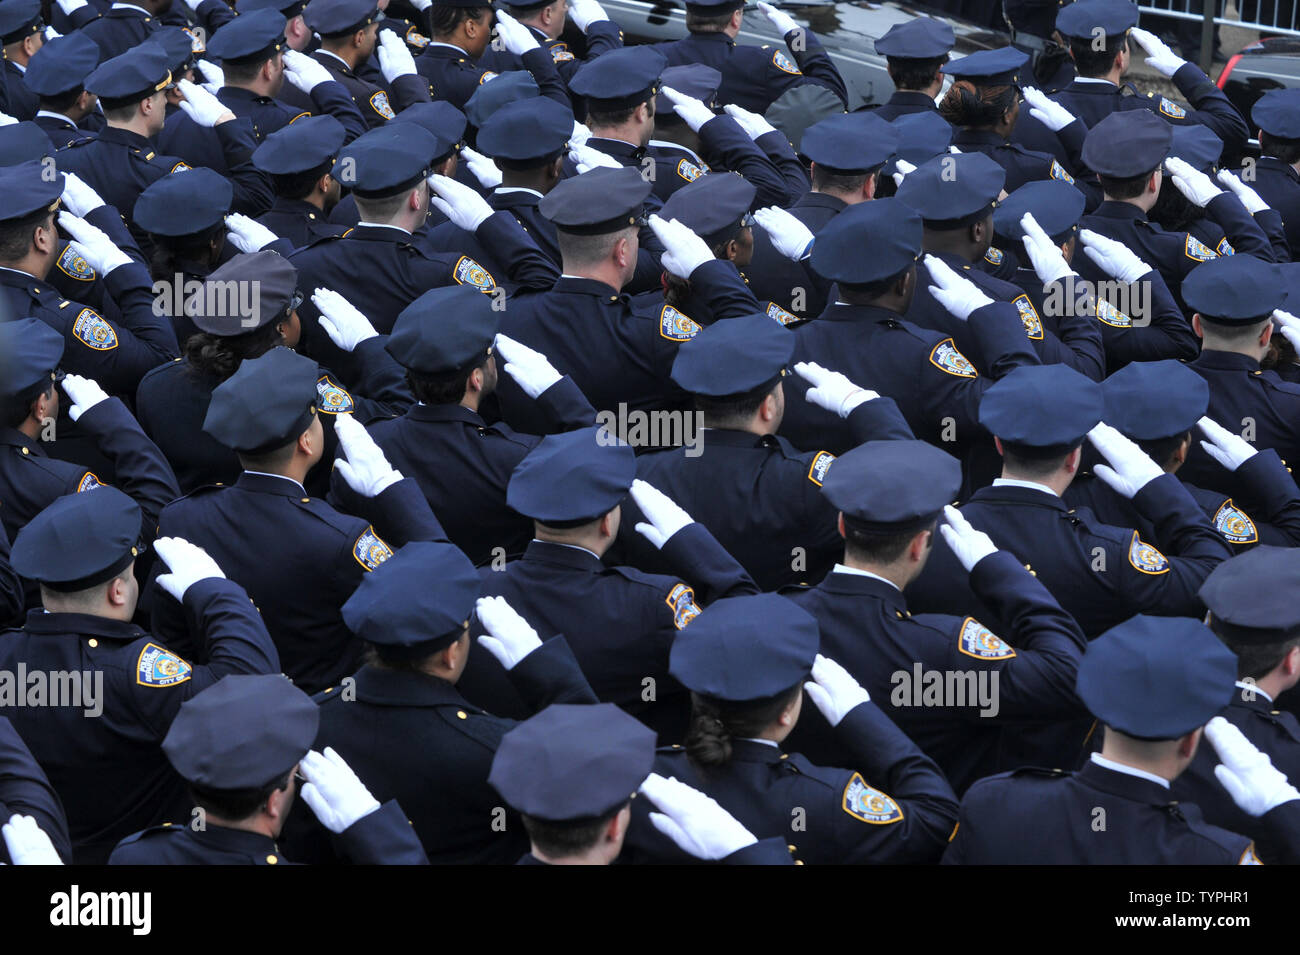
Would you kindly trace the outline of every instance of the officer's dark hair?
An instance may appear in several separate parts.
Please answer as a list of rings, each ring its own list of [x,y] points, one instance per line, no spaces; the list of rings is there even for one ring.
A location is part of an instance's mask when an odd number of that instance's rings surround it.
[[[442,652],[454,643],[466,639],[469,628],[462,628],[455,641],[448,642],[443,635],[411,645],[401,645],[365,643],[366,664],[376,665],[387,669],[409,672],[425,672],[424,665],[429,659]]]
[[[589,235],[567,232],[561,228],[556,230],[557,243],[564,263],[575,266],[593,265],[602,262],[609,256],[618,240],[631,237],[636,230],[631,226],[613,232]]]
[[[190,795],[195,804],[206,812],[226,820],[243,820],[259,811],[273,792],[285,790],[289,786],[292,770],[290,770],[261,786],[229,790],[207,788],[194,783],[189,784]]]
[[[279,469],[287,465],[292,459],[296,450],[298,437],[310,427],[310,421],[303,431],[295,435],[284,444],[266,451],[260,451],[256,453],[242,452],[237,453],[241,466],[245,470],[258,471],[270,473],[277,473]]]
[[[106,120],[111,123],[128,123],[135,117],[140,103],[152,97],[156,94],[152,92],[146,95],[133,96],[125,100],[100,97],[99,102]]]
[[[227,85],[245,84],[254,81],[263,66],[269,61],[273,60],[276,54],[272,53],[262,57],[241,59],[236,61],[224,60],[221,66]]]
[[[1184,232],[1189,230],[1192,225],[1204,217],[1204,211],[1192,203],[1173,183],[1171,177],[1164,177],[1155,204],[1147,215],[1148,220],[1157,223],[1167,230],[1174,232]]]
[[[1100,50],[1093,50],[1094,38],[1069,37],[1069,45],[1077,74],[1082,77],[1089,78],[1102,77],[1109,73],[1118,53],[1129,48],[1129,39],[1127,34],[1121,36],[1107,35],[1104,40],[1104,48]]]
[[[1257,680],[1265,676],[1281,663],[1290,651],[1300,645],[1300,634],[1293,629],[1288,636],[1275,642],[1261,643],[1241,638],[1233,632],[1234,628],[1210,614],[1209,627],[1237,657],[1237,678]]]
[[[419,184],[417,183],[393,195],[380,197],[362,197],[354,194],[354,199],[361,221],[384,223],[398,214],[405,207],[409,194]]]
[[[914,265],[910,265],[898,273],[887,278],[868,283],[857,284],[839,283],[839,298],[848,304],[860,305],[867,304],[892,291],[907,273],[911,271]]]
[[[847,172],[813,162],[811,169],[811,184],[814,191],[822,193],[840,193],[851,194],[860,193],[871,176],[878,176],[883,166],[877,166],[865,172]]]
[[[1035,447],[1002,440],[1004,467],[1032,478],[1048,477],[1060,469],[1067,459],[1082,443],[1047,447]]]
[[[1019,90],[1013,85],[977,85],[967,80],[959,80],[954,82],[942,99],[938,107],[939,114],[955,127],[985,128],[993,126],[1002,120],[1004,114],[1015,106],[1019,99]]]
[[[654,119],[656,114],[654,97],[647,94],[647,98],[629,107],[623,107],[613,110],[601,109],[591,100],[588,104],[587,125],[597,127],[605,127],[622,125],[630,120],[637,109],[643,104],[647,105],[650,120]]]
[[[0,263],[15,262],[26,256],[33,246],[33,231],[39,226],[52,227],[53,214],[50,210],[43,208],[20,218],[7,220],[0,222]]]
[[[1155,169],[1154,168],[1142,174],[1132,177],[1117,178],[1101,175],[1097,176],[1103,191],[1107,197],[1119,200],[1136,198],[1144,193],[1147,183]]]
[[[53,95],[38,97],[38,109],[53,112],[61,113],[74,107],[79,97],[84,91],[84,87],[78,86],[70,91]]]
[[[924,524],[914,523],[900,529],[868,530],[845,515],[845,551],[846,557],[869,563],[884,564],[891,563],[901,558],[912,540],[925,529],[934,534],[937,526],[937,518]]]
[[[407,370],[406,380],[416,400],[428,405],[458,404],[464,396],[470,376],[475,369],[482,369],[486,367],[490,356],[489,350],[485,349],[480,356],[470,363],[460,368],[451,371],[431,374]]]
[[[313,191],[317,182],[334,168],[331,160],[313,169],[298,173],[282,174],[272,174],[270,177],[275,194],[286,199],[303,199]]]
[[[936,58],[887,57],[887,70],[897,90],[918,91],[923,90],[933,82],[935,74],[949,59],[948,53]]]
[[[431,30],[435,38],[445,37],[454,33],[464,21],[477,21],[484,16],[492,14],[492,8],[489,4],[479,7],[462,7],[439,3],[435,3],[428,11],[431,23]]]
[[[692,714],[684,744],[687,756],[696,765],[706,767],[722,766],[730,761],[732,753],[732,740],[736,738],[755,738],[772,724],[803,690],[802,681],[770,697],[740,702],[726,701],[692,692]]]
[[[281,321],[271,321],[254,330],[233,336],[219,336],[200,331],[190,337],[183,345],[184,353],[191,374],[201,378],[211,377],[222,383],[232,376],[245,359],[257,358],[283,342],[279,327]]]
[[[687,4],[685,19],[686,27],[690,33],[713,33],[722,32],[729,25],[732,14],[743,6],[743,0],[736,0],[727,6],[723,12],[705,12],[714,10],[714,7],[702,8]]]
[[[157,236],[150,257],[150,273],[155,280],[166,281],[173,280],[175,275],[186,270],[179,264],[185,261],[206,261],[211,255],[215,240],[219,238],[224,242],[226,227],[223,220],[200,232],[184,236]]]
[[[14,395],[0,397],[0,425],[14,430],[29,417],[33,403],[42,396],[53,397],[54,381],[50,380],[32,386],[24,392]]]
[[[1222,323],[1215,318],[1198,312],[1201,318],[1203,330],[1206,334],[1225,344],[1236,346],[1243,346],[1251,344],[1257,340],[1266,325],[1272,322],[1271,316],[1263,316],[1246,323]]]
[[[694,395],[694,407],[701,413],[704,427],[723,428],[742,426],[748,423],[768,396],[774,392],[777,386],[782,380],[782,376],[778,375],[749,391],[735,395],[721,396]]]
[[[1190,429],[1178,435],[1159,439],[1138,441],[1139,446],[1155,464],[1163,468],[1171,462],[1175,453],[1183,443],[1191,440],[1193,433]]]
[[[517,6],[507,3],[505,5],[507,12],[512,16],[521,21],[539,14],[544,8],[560,1],[558,0],[545,0],[545,2],[537,3],[527,6]]]
[[[1261,130],[1259,137],[1262,155],[1270,156],[1288,164],[1300,163],[1300,140],[1276,138]]]
[[[629,804],[630,800],[598,817],[565,821],[544,820],[521,813],[524,826],[534,846],[548,858],[564,858],[578,855],[589,850],[595,846],[605,828]]]

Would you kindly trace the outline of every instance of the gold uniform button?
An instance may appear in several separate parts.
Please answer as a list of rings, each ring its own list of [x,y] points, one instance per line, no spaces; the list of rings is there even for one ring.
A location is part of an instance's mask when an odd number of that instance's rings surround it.
[[[896,617],[899,619],[903,619],[903,613],[898,611],[896,611]]]
[[[797,865],[801,866],[805,864],[802,860],[794,860],[794,865]]]
[[[462,710],[457,710],[457,718],[464,720],[467,719],[467,713]]]
[[[277,856],[273,855],[267,855],[266,860],[267,864],[272,865],[278,864],[278,860]]]
[[[787,847],[788,851],[792,854],[797,851],[797,847],[792,844],[788,844]]]
[[[782,753],[779,758],[783,760],[789,759],[788,754]]]
[[[1275,716],[1280,715],[1280,711],[1278,710],[1271,710],[1270,714]]]
[[[88,641],[88,645],[92,648],[96,648],[98,645],[97,639],[92,638]]]
[[[300,502],[307,503],[310,501],[310,497],[303,497]]]
[[[21,451],[23,455],[27,455],[30,453],[28,448],[24,447],[21,450]]]

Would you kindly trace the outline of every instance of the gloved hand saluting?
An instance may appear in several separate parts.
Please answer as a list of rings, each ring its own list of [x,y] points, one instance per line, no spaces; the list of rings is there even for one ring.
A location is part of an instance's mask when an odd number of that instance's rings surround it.
[[[993,304],[993,300],[985,294],[972,282],[957,273],[941,260],[931,255],[925,255],[924,263],[931,277],[938,284],[929,286],[931,293],[953,316],[966,321],[973,312],[982,307]]]
[[[1207,416],[1203,416],[1196,422],[1208,440],[1200,440],[1201,447],[1212,457],[1228,470],[1234,472],[1246,461],[1258,453],[1258,449],[1243,438],[1223,427]]]
[[[461,150],[461,155],[470,171],[485,189],[493,189],[501,185],[503,178],[501,171],[493,160],[468,146],[464,146]]]
[[[528,52],[539,48],[539,43],[530,30],[507,13],[497,9],[496,14],[497,24],[496,33],[502,45],[511,53],[517,56],[521,56]]]
[[[950,549],[968,573],[983,559],[997,551],[997,547],[987,534],[974,528],[958,509],[950,505],[945,505],[944,512],[946,523],[939,526],[939,530]]]
[[[568,10],[568,16],[582,31],[586,32],[589,26],[593,23],[605,20],[609,20],[609,16],[597,0],[570,0]]]
[[[95,380],[73,374],[67,374],[62,382],[62,389],[72,402],[68,412],[71,420],[75,423],[84,413],[109,397]]]
[[[183,98],[179,106],[199,125],[208,128],[236,119],[235,114],[211,93],[186,79],[179,79],[177,86]]]
[[[257,252],[279,239],[272,230],[241,213],[231,213],[225,217],[225,224],[232,243],[242,252],[247,253]]]
[[[64,190],[62,196],[63,205],[72,215],[83,218],[96,209],[105,205],[104,201],[95,190],[74,173],[64,172]]]
[[[376,52],[382,74],[387,82],[391,83],[401,76],[417,75],[417,69],[412,55],[404,40],[391,30],[380,30],[379,41]]]
[[[224,573],[211,556],[202,548],[179,537],[160,537],[153,542],[154,551],[170,571],[156,577],[156,583],[179,602],[183,601],[184,596],[190,586],[204,579],[226,579]]]
[[[652,772],[642,784],[639,791],[660,811],[649,813],[649,820],[655,827],[685,852],[696,858],[711,861],[720,860],[757,842],[756,837],[711,797],[671,777],[667,778]]]
[[[338,753],[326,746],[323,755],[313,750],[304,756],[299,765],[300,772],[307,781],[301,787],[301,797],[325,828],[336,834],[342,833],[362,818],[378,810],[381,805]]]
[[[478,637],[479,643],[497,659],[505,670],[510,671],[527,655],[542,646],[542,642],[533,627],[507,603],[503,596],[477,598],[475,607],[477,616],[487,633]]]
[[[1023,87],[1023,93],[1024,101],[1031,107],[1030,114],[1054,132],[1058,132],[1077,120],[1073,113],[1060,104],[1052,100],[1040,91],[1032,87]]]
[[[50,838],[32,816],[13,814],[1,829],[8,854],[14,865],[64,865]]]
[[[1280,333],[1292,346],[1300,356],[1300,319],[1288,312],[1278,309],[1273,311],[1272,316]]]
[[[301,91],[309,95],[319,84],[332,81],[332,74],[320,63],[313,58],[299,51],[286,49],[283,56],[285,77],[290,83]],[[380,31],[380,49],[382,50],[383,36],[392,31]]]
[[[361,424],[356,422],[351,413],[342,413],[335,416],[335,433],[345,457],[336,459],[334,466],[346,483],[362,497],[374,497],[403,478],[401,473],[392,467],[379,447]]]
[[[107,275],[117,268],[133,261],[129,256],[115,245],[106,233],[84,220],[65,211],[60,211],[58,218],[59,226],[72,240],[90,266],[103,275]]]
[[[544,392],[561,380],[562,376],[553,366],[542,352],[533,349],[499,332],[495,338],[495,348],[505,363],[503,370],[513,378],[530,397],[536,399]]]
[[[695,269],[715,258],[713,252],[704,241],[689,228],[676,219],[669,221],[657,215],[650,215],[649,225],[666,250],[661,258],[661,264],[666,271],[680,278],[688,279]]]
[[[666,85],[661,87],[660,91],[673,105],[674,110],[693,132],[698,132],[703,125],[717,117],[701,100],[682,93]]]
[[[1170,156],[1165,161],[1165,166],[1175,187],[1193,204],[1203,208],[1216,197],[1223,194],[1223,190],[1214,184],[1208,175],[1198,170],[1182,159]]]
[[[1148,483],[1163,475],[1164,471],[1134,442],[1112,427],[1101,421],[1088,432],[1089,439],[1111,466],[1097,465],[1093,470],[1094,474],[1123,497],[1131,499]]]
[[[205,59],[199,59],[196,63],[196,68],[205,81],[199,85],[215,96],[225,85],[224,71],[216,65]],[[288,58],[286,49],[286,74],[288,71]]]
[[[1138,257],[1128,246],[1123,243],[1087,229],[1082,229],[1080,233],[1084,254],[1109,276],[1125,283],[1133,283],[1152,271],[1151,267]]]
[[[571,141],[569,153],[569,157],[574,161],[578,173],[582,174],[601,167],[617,169],[621,168],[621,164],[611,156],[585,144]]]
[[[1059,246],[1052,242],[1031,214],[1026,212],[1020,223],[1025,231],[1022,241],[1037,276],[1046,286],[1073,274],[1073,270],[1067,262]]]
[[[799,29],[797,22],[787,14],[777,9],[769,3],[760,0],[758,6],[760,10],[780,33],[784,36],[795,30]]]
[[[1172,77],[1187,61],[1176,55],[1170,47],[1150,32],[1135,27],[1130,30],[1130,35],[1147,52],[1146,63],[1166,77]]]
[[[1262,211],[1268,210],[1270,206],[1264,201],[1254,189],[1248,186],[1235,174],[1229,170],[1224,169],[1219,171],[1217,178],[1220,182],[1237,196],[1252,216]]]
[[[859,705],[870,700],[869,693],[837,662],[818,653],[811,672],[812,682],[803,684],[808,696],[826,718],[831,727],[837,726],[848,713]]]
[[[312,300],[320,313],[319,324],[334,343],[343,351],[351,353],[359,344],[372,338],[377,338],[378,334],[368,318],[337,292],[324,288],[316,288],[312,295]]]
[[[654,545],[659,550],[680,530],[694,522],[692,517],[667,495],[641,479],[634,479],[630,489],[632,498],[648,522],[637,523],[634,529]]]
[[[861,404],[880,397],[877,392],[863,388],[853,382],[841,373],[829,370],[814,362],[797,362],[793,367],[794,372],[812,385],[805,394],[806,400],[845,419]]]
[[[757,210],[754,214],[755,221],[768,235],[774,248],[782,255],[792,261],[800,261],[808,256],[814,243],[814,236],[807,226],[789,212],[777,206],[770,206]]]
[[[1214,770],[1217,779],[1242,811],[1253,817],[1258,817],[1284,803],[1300,798],[1300,794],[1283,773],[1274,767],[1268,755],[1256,748],[1237,727],[1220,716],[1215,716],[1205,727],[1204,734],[1222,761]]]
[[[437,195],[430,201],[439,209],[455,224],[466,231],[473,232],[495,212],[483,197],[470,187],[443,175],[433,174],[427,180],[431,190]]]
[[[776,131],[775,127],[761,115],[733,104],[729,104],[723,107],[725,113],[732,117],[745,132],[750,139],[755,140],[768,133]]]
[[[897,158],[894,164],[896,171],[891,175],[895,182],[896,186],[901,186],[903,181],[907,175],[916,170],[917,166],[903,159]]]

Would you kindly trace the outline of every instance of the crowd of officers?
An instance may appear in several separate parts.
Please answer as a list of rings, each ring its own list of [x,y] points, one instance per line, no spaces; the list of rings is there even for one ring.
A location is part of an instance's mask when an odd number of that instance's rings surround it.
[[[17,863],[1277,863],[1300,858],[1300,601],[1300,492],[1288,461],[1300,461],[1300,91],[1267,91],[1245,118],[1200,70],[1143,29],[1127,0],[1076,0],[1054,22],[1071,66],[1045,90],[1027,84],[1028,55],[1010,46],[953,59],[950,25],[917,17],[875,40],[897,88],[886,102],[850,112],[844,82],[813,32],[767,2],[757,5],[778,38],[764,47],[735,44],[749,11],[737,0],[688,2],[684,39],[631,47],[596,0],[485,6],[473,0],[419,0],[398,12],[372,0],[140,0],[0,0],[0,626],[0,858]],[[1184,100],[1140,92],[1123,80],[1135,56],[1171,78]]]

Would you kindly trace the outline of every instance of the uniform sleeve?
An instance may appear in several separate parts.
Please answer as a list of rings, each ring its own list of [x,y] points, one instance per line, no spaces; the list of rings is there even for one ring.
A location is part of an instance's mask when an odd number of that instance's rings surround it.
[[[406,383],[404,370],[385,349],[386,336],[378,336],[362,342],[350,353],[337,352],[347,375],[342,379],[352,399],[354,417],[363,424],[400,415],[413,404],[414,399]]]
[[[106,288],[118,307],[122,317],[117,323],[111,322],[92,309],[71,302],[59,307],[78,311],[66,319],[68,345],[63,358],[68,368],[83,369],[111,394],[133,396],[140,380],[149,370],[176,357],[178,350],[175,334],[168,316],[155,314],[151,280],[143,266],[133,262],[114,269],[104,278]]]
[[[127,227],[119,211],[115,207],[106,203],[86,213],[85,221],[101,229],[112,241],[117,248],[148,269],[149,263],[135,238]]]
[[[595,704],[599,701],[583,673],[577,660],[563,635],[557,634],[545,640],[542,646],[527,654],[513,667],[504,674],[531,712],[539,712],[552,704]]]
[[[806,81],[826,87],[838,97],[847,109],[848,105],[846,86],[842,77],[816,35],[808,28],[799,28],[785,35],[785,40]],[[799,84],[773,64],[769,71],[779,74],[778,78],[787,81],[784,88]]]
[[[586,63],[606,52],[623,47],[623,34],[616,24],[610,20],[606,19],[590,23],[585,32],[587,46]]]
[[[915,436],[893,398],[881,396],[861,403],[849,414],[847,421],[855,442],[859,445],[870,441],[885,440],[913,440]]]
[[[71,844],[64,810],[57,794],[49,782],[47,776],[8,719],[0,716],[0,819],[0,823],[6,823],[13,814],[30,815],[49,837],[60,857],[66,865],[72,862]],[[0,842],[0,859],[11,863],[2,841]]]
[[[759,593],[759,589],[746,571],[702,523],[696,521],[684,527],[666,541],[661,552],[662,560],[698,592],[705,606],[720,598]],[[675,615],[682,613],[675,608]]]
[[[1289,263],[1292,259],[1291,249],[1287,238],[1284,219],[1279,211],[1272,208],[1268,208],[1255,213],[1253,217],[1268,239],[1271,249],[1271,254],[1264,259],[1280,263]]]
[[[369,521],[375,534],[382,538],[381,542],[397,549],[412,541],[448,541],[447,535],[434,514],[415,480],[407,476],[372,497],[365,497],[357,493],[340,480],[335,487],[346,490],[340,495],[347,505],[346,510]]]
[[[1224,93],[1194,63],[1187,63],[1172,76],[1175,85],[1196,111],[1189,117],[1172,117],[1162,113],[1168,119],[1177,124],[1197,122],[1209,128],[1223,141],[1225,154],[1236,155],[1243,150],[1251,133],[1244,119]]]
[[[232,210],[256,219],[271,209],[275,196],[270,176],[254,166],[252,156],[257,144],[249,124],[236,121],[229,121],[215,125],[213,129],[221,145],[221,150],[227,166],[227,178],[231,181],[233,188]]]
[[[540,45],[536,49],[530,50],[520,57],[523,66],[531,74],[538,84],[540,95],[554,100],[567,107],[572,107],[566,86],[560,77],[551,53],[547,48]]]
[[[552,259],[540,250],[529,234],[514,216],[505,211],[497,211],[483,221],[475,232],[475,236],[484,248],[492,250],[499,262],[506,263],[507,277],[521,289],[549,291],[561,274]]]
[[[577,385],[569,376],[565,376],[537,396],[536,405],[545,420],[546,433],[551,434],[590,426],[597,418],[597,412]]]
[[[414,76],[409,74],[397,77],[389,84],[393,101],[391,109],[394,113],[400,113],[409,106],[419,103],[432,101],[429,82],[426,78],[417,72]],[[376,118],[376,124],[381,125],[389,118],[378,111],[371,102],[371,112]]]
[[[995,302],[973,310],[966,321],[980,350],[979,365],[993,381],[999,379],[1015,368],[1025,365],[1039,365],[1040,361],[1027,336],[1024,323],[1016,306],[1011,302]]]
[[[359,865],[427,865],[429,861],[415,830],[396,800],[389,800],[378,809],[364,816],[334,838],[341,856],[351,863]]]
[[[110,398],[94,406],[79,418],[78,425],[95,437],[97,447],[114,465],[115,485],[139,505],[142,512],[142,533],[145,540],[152,540],[163,507],[180,496],[175,476],[163,453],[148,437],[120,399]]]
[[[1142,362],[1166,359],[1192,359],[1199,353],[1199,343],[1160,272],[1154,269],[1134,282],[1132,287],[1142,286],[1140,300],[1148,314],[1130,316],[1106,304],[1099,304],[1098,313],[1109,366],[1115,367],[1137,361]]]
[[[693,287],[705,300],[713,311],[715,321],[763,311],[752,293],[731,262],[713,259],[700,265],[691,273],[690,280]]]
[[[209,37],[222,27],[234,19],[236,14],[228,5],[220,0],[202,0],[195,11],[196,17],[202,26],[208,31]]]
[[[1259,451],[1237,468],[1234,477],[1244,490],[1250,505],[1250,510],[1268,523],[1271,532],[1265,540],[1265,528],[1259,528],[1260,542],[1281,546],[1300,547],[1300,490],[1274,450],[1266,449]]]
[[[1253,255],[1268,261],[1274,261],[1274,249],[1264,230],[1236,195],[1225,189],[1222,194],[1212,199],[1205,207],[1206,215],[1223,228],[1225,235],[1229,238],[1236,253]]]
[[[778,170],[785,181],[787,193],[792,196],[791,203],[806,194],[811,186],[808,173],[783,133],[778,130],[761,135],[755,142]]]
[[[318,83],[312,90],[310,97],[318,112],[332,116],[344,126],[345,132],[344,145],[368,131],[364,117],[344,85],[336,80]]]
[[[1104,342],[1100,324],[1096,317],[1095,300],[1089,293],[1083,302],[1069,300],[1075,284],[1066,279],[1052,283],[1047,292],[1044,302],[1058,301],[1063,305],[1060,317],[1052,316],[1044,304],[1044,313],[1056,319],[1055,336],[1046,338],[1041,354],[1044,364],[1060,363],[1068,366],[1095,381],[1100,381],[1105,377],[1106,369]]]
[[[778,205],[783,208],[797,200],[803,193],[792,193],[781,173],[767,156],[749,137],[731,116],[723,114],[705,123],[699,130],[700,141],[711,162],[716,157],[719,165],[726,170],[738,173],[757,189],[756,206]]]
[[[24,607],[24,591],[22,581],[10,564],[10,545],[6,535],[0,527],[0,627],[4,627],[19,620]]]

